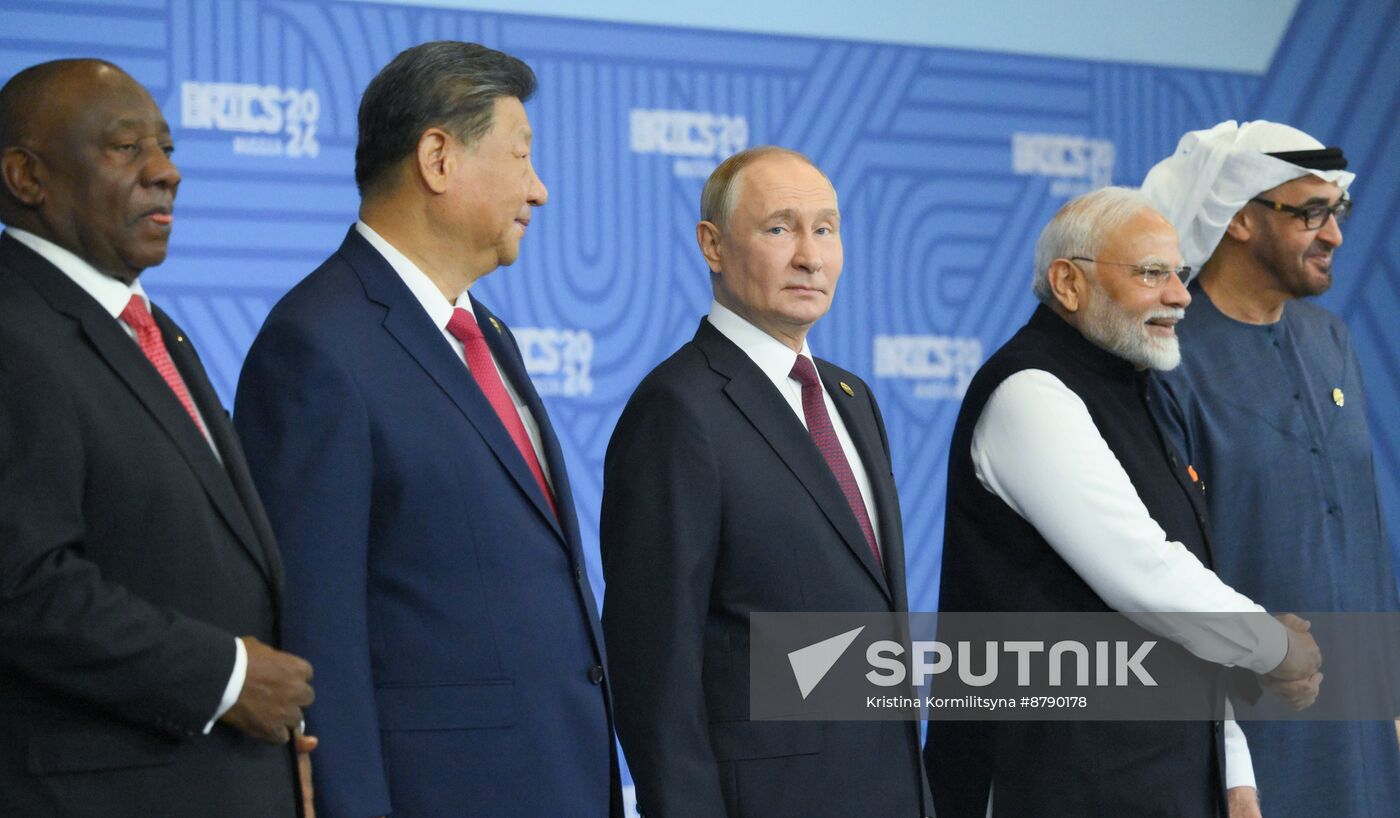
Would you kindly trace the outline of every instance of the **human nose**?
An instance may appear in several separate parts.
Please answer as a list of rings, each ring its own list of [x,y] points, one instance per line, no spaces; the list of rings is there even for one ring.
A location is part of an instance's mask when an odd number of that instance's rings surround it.
[[[531,206],[538,207],[544,205],[548,199],[548,190],[531,164],[530,173],[530,187],[527,199]]]
[[[1191,303],[1192,298],[1183,279],[1176,274],[1168,275],[1162,296],[1162,301],[1165,305],[1184,309]]]
[[[1342,233],[1339,222],[1337,220],[1335,214],[1329,213],[1327,219],[1319,230],[1317,238],[1336,248],[1341,245],[1343,241]]]
[[[143,169],[143,181],[146,185],[167,187],[174,189],[181,181],[181,174],[163,145],[158,145],[148,152],[149,157]]]
[[[794,267],[808,273],[816,273],[822,270],[824,263],[818,248],[816,238],[809,232],[802,231],[798,235],[792,262]]]

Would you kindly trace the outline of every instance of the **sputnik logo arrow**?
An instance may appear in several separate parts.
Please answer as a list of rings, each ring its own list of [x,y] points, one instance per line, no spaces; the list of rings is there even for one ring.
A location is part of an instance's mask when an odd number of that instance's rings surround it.
[[[863,626],[786,654],[787,655],[804,701],[864,629]]]

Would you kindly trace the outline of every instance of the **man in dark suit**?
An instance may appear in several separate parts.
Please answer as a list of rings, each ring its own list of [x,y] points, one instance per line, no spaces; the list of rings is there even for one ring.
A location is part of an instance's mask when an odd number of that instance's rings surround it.
[[[0,89],[0,217],[8,227],[0,240],[0,813],[9,815],[122,816],[292,816],[297,808],[294,758],[287,743],[312,695],[308,663],[278,649],[282,575],[277,549],[232,429],[186,335],[146,298],[137,276],[165,259],[178,183],[168,126],[148,92],[114,65],[96,60],[62,60],[24,69]]]
[[[288,575],[287,640],[319,666],[318,702],[307,718],[324,743],[316,764],[317,812],[323,818],[562,815],[592,818],[620,815],[620,797],[597,618],[562,453],[511,332],[468,291],[477,279],[515,259],[532,210],[548,197],[530,162],[531,131],[523,104],[536,85],[528,65],[475,43],[433,42],[411,48],[396,57],[367,87],[360,107],[355,176],[362,195],[360,217],[337,252],[277,304],[253,345],[238,387],[235,418],[285,554]]]
[[[919,755],[916,723],[749,721],[749,615],[756,612],[847,611],[891,612],[907,610],[900,514],[883,423],[871,392],[857,376],[811,356],[805,335],[830,306],[843,261],[836,193],[826,176],[800,153],[770,146],[743,151],[720,164],[704,188],[697,238],[711,271],[714,301],[694,338],[648,376],[632,396],[612,437],[606,457],[602,541],[606,587],[604,629],[610,648],[619,732],[638,788],[638,808],[649,818],[868,816],[911,818],[932,814]]]

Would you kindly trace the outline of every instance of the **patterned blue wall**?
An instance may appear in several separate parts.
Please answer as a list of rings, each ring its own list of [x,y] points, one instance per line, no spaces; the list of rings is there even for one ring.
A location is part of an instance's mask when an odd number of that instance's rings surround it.
[[[151,292],[194,336],[223,399],[230,404],[242,358],[270,305],[337,245],[357,209],[351,176],[357,97],[372,75],[403,47],[432,38],[479,41],[525,58],[539,74],[541,91],[531,104],[538,170],[552,191],[549,205],[536,215],[519,264],[484,279],[476,293],[516,327],[566,450],[597,589],[596,535],[603,453],[622,404],[643,374],[691,335],[709,300],[707,276],[693,242],[702,179],[720,158],[745,145],[775,142],[805,151],[830,173],[841,195],[847,267],[835,307],[811,336],[816,352],[866,376],[878,393],[889,428],[907,531],[911,604],[935,607],[948,439],[966,378],[1029,314],[1030,249],[1041,226],[1069,195],[1109,182],[1135,184],[1182,132],[1228,118],[1286,120],[1346,149],[1360,175],[1334,290],[1321,300],[1349,320],[1366,369],[1380,476],[1392,532],[1400,522],[1400,368],[1400,233],[1385,226],[1400,215],[1400,93],[1400,1],[1303,2],[1267,74],[1261,76],[975,52],[712,32],[325,0],[91,0],[46,3],[0,0],[0,79],[35,61],[89,54],[117,61],[152,91],[175,129],[182,183],[171,257],[144,277]]]

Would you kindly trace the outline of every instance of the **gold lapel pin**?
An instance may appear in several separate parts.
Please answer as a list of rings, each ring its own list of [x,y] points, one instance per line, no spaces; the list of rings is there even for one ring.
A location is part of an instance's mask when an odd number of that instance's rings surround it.
[[[494,316],[489,318],[490,322],[499,334],[503,333],[503,330],[500,324]]]
[[[176,339],[175,339],[177,343],[183,343],[185,338],[181,335],[177,335]]]
[[[1345,402],[1345,397],[1343,391],[1339,388],[1334,388],[1332,391],[1332,398],[1337,407],[1343,407]]]
[[[855,393],[851,386],[844,382],[840,382],[839,384],[842,390],[849,396],[854,397]]]

